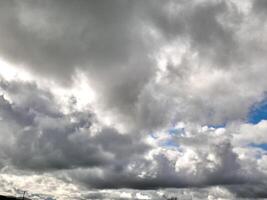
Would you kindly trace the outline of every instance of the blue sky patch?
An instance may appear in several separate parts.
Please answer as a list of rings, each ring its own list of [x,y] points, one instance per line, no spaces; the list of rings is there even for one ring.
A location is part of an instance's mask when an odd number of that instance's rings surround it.
[[[266,120],[267,118],[267,98],[264,98],[264,100],[252,106],[249,112],[248,117],[248,122],[253,124],[257,124],[258,123],[262,120]]]
[[[208,125],[208,128],[215,128],[216,129],[221,128],[225,128],[226,124],[220,124],[216,125]]]
[[[181,134],[183,134],[185,130],[183,129],[185,128],[170,128],[168,131],[169,134],[173,136]]]
[[[154,135],[156,134],[153,133],[151,133],[148,135],[154,139],[157,139],[158,137]]]
[[[267,151],[267,143],[257,144],[251,143],[253,144],[251,144],[248,146],[264,149],[262,150]]]
[[[172,139],[168,140],[162,143],[161,146],[169,148],[179,148],[179,145],[172,140],[170,140]]]

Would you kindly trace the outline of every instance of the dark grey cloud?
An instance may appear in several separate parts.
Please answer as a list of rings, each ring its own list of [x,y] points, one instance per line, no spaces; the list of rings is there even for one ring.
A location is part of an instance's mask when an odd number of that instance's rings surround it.
[[[95,89],[100,92],[100,98],[104,100],[108,106],[112,106],[124,113],[131,112],[141,89],[153,73],[152,69],[151,62],[148,58],[148,53],[147,46],[150,46],[150,42],[145,40],[143,31],[141,21],[137,21],[138,15],[138,6],[129,1],[99,2],[81,0],[83,1],[45,1],[3,1],[1,6],[6,14],[1,19],[1,25],[3,28],[0,34],[3,39],[1,44],[1,55],[7,58],[13,62],[21,63],[37,74],[50,77],[71,84],[71,79],[77,70],[82,70],[87,72]]]
[[[240,53],[237,48],[238,42],[232,29],[225,26],[219,20],[221,16],[226,15],[230,12],[231,6],[235,7],[235,5],[229,2],[230,6],[224,1],[217,1],[213,2],[207,1],[199,2],[195,1],[191,2],[181,1],[177,2],[173,1],[167,1],[168,9],[163,9],[160,2],[155,3],[150,6],[151,11],[150,22],[158,31],[160,31],[165,39],[170,42],[180,37],[187,41],[187,38],[194,51],[198,52],[202,57],[213,61],[219,67],[226,68],[231,66],[232,62],[236,62]],[[235,12],[237,19],[237,21],[239,16]]]
[[[239,185],[227,187],[229,190],[230,191],[238,197],[242,198],[263,199],[267,198],[267,194],[266,189],[267,188],[266,184],[253,184],[255,185],[247,184],[242,184],[244,185]]]
[[[73,110],[68,113],[63,113],[53,95],[49,90],[45,90],[33,83],[25,83],[14,81],[2,81],[1,88],[2,92],[0,108],[1,118],[1,137],[6,139],[1,141],[1,159],[2,167],[9,166],[18,170],[25,170],[29,173],[53,173],[57,177],[67,182],[69,178],[79,185],[89,188],[108,189],[120,188],[153,189],[172,187],[184,188],[189,187],[199,187],[217,185],[231,185],[249,183],[262,183],[263,179],[259,179],[259,172],[255,171],[254,175],[246,175],[241,162],[227,138],[221,138],[220,140],[208,132],[203,135],[193,128],[192,133],[194,137],[180,137],[172,139],[180,146],[180,150],[185,157],[187,152],[193,151],[196,159],[200,161],[185,164],[183,168],[177,170],[176,165],[181,162],[184,158],[169,159],[167,154],[161,153],[154,154],[150,159],[146,158],[148,152],[154,149],[143,141],[139,134],[132,133],[122,134],[115,128],[103,126],[96,132],[91,128],[99,123],[97,118],[92,110],[77,111]],[[209,158],[212,151],[213,159]],[[36,100],[39,104],[34,103]]]
[[[139,120],[141,116],[135,108],[144,105],[144,109],[149,109],[150,105],[141,98],[147,87],[154,80],[158,70],[154,54],[158,52],[163,45],[171,44],[178,39],[189,44],[191,53],[197,53],[202,60],[222,69],[228,68],[233,62],[237,62],[239,56],[245,58],[239,50],[239,44],[234,33],[234,29],[224,25],[224,21],[220,22],[220,17],[233,13],[230,8],[235,4],[229,6],[226,2],[220,1],[213,2],[205,1],[201,3],[194,1],[190,3],[185,1],[167,1],[163,4],[158,1],[134,2],[126,1],[100,2],[79,0],[74,2],[59,1],[5,1],[1,2],[3,10],[0,24],[2,28],[0,34],[2,40],[0,46],[1,55],[12,62],[21,64],[40,76],[71,84],[71,79],[75,79],[75,74],[77,70],[87,74],[93,89],[97,92],[98,97],[104,109],[110,111],[122,121],[126,121],[128,126],[146,126],[152,129],[158,121],[139,124],[143,119]],[[166,114],[163,118],[163,124],[170,120]],[[189,66],[189,76],[191,73],[192,62]],[[179,84],[180,80],[178,78],[173,81]],[[174,71],[179,71],[179,65]],[[161,35],[158,39],[155,35]]]
[[[13,59],[24,63],[25,62],[32,68],[50,75],[56,75],[68,78],[73,73],[76,66],[83,65],[88,62],[93,66],[96,61],[98,67],[106,68],[107,64],[111,67],[116,63],[120,63],[124,59],[128,59],[130,47],[137,44],[128,43],[131,37],[130,25],[125,23],[131,19],[133,7],[129,2],[120,1],[103,3],[91,1],[78,1],[74,2],[56,1],[26,1],[22,2],[18,1],[3,1],[1,7],[6,10],[2,19],[2,24],[6,29],[1,31],[3,38],[7,38],[1,45],[2,52],[8,49],[7,55],[11,55]],[[35,20],[30,20],[35,19],[41,20],[37,24]],[[118,42],[124,43],[117,46]]]
[[[267,5],[266,1],[262,0],[255,0],[253,3],[253,8],[257,14],[266,14]]]
[[[131,157],[136,154],[141,154],[149,148],[131,135],[121,135],[116,129],[110,128],[102,128],[97,135],[93,136],[90,129],[93,123],[97,122],[93,112],[89,111],[85,112],[73,112],[67,115],[61,112],[54,98],[50,92],[41,90],[34,84],[27,83],[23,84],[16,82],[2,82],[1,89],[14,100],[12,103],[6,99],[4,94],[1,97],[1,124],[5,125],[9,128],[6,137],[15,139],[9,144],[7,143],[5,148],[2,149],[4,156],[8,158],[7,162],[19,168],[41,171],[82,167],[89,167],[105,165],[113,163],[115,159],[121,159]]]
[[[264,184],[265,175],[256,170],[251,174],[246,172],[247,169],[244,168],[245,164],[241,165],[241,161],[237,158],[237,154],[233,152],[231,145],[229,143],[215,144],[209,144],[205,143],[200,146],[194,145],[192,143],[192,148],[198,153],[195,159],[199,160],[199,163],[186,164],[184,168],[180,170],[174,169],[177,164],[183,165],[182,160],[170,160],[163,154],[153,156],[153,162],[137,158],[128,162],[128,166],[134,166],[131,170],[127,169],[127,165],[119,169],[115,167],[110,168],[106,168],[99,174],[92,170],[86,170],[74,171],[70,173],[70,176],[87,187],[91,187],[101,189],[114,189],[123,188],[146,189],[173,188],[204,187],[216,185],[231,185],[240,185],[249,183]],[[216,160],[209,160],[210,152],[214,153]],[[145,171],[146,176],[142,177],[138,176],[140,172]],[[152,165],[154,161],[155,166]]]

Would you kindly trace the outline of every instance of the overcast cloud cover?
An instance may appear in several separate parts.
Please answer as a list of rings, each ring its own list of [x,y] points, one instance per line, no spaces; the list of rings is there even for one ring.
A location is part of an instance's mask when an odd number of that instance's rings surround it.
[[[266,107],[267,75],[267,0],[164,0],[143,0],[139,1],[119,0],[106,1],[100,0],[0,0],[0,194],[20,196],[25,189],[29,198],[36,199],[161,199],[175,197],[181,199],[210,199],[267,198],[267,128]],[[257,123],[251,117],[255,109],[257,113]]]

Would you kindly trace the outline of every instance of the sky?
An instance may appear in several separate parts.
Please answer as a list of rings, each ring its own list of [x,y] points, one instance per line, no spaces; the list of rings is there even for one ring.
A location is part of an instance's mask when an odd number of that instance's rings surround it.
[[[182,199],[254,199],[267,198],[267,55],[267,0],[261,0],[143,0],[137,1],[131,0],[0,0],[0,194],[22,196],[23,191],[27,191],[26,196],[35,200],[104,199],[124,200],[129,199],[161,199],[175,197]]]

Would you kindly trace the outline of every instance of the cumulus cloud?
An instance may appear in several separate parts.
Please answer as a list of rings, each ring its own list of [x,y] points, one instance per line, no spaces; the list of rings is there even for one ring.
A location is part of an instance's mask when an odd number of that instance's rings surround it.
[[[148,147],[140,141],[138,141],[131,135],[123,135],[113,128],[105,127],[101,127],[96,131],[97,121],[93,112],[89,110],[82,112],[74,111],[68,114],[64,114],[60,109],[51,93],[40,89],[34,84],[30,83],[6,82],[2,82],[1,87],[5,93],[1,97],[1,126],[6,128],[1,135],[3,144],[2,153],[4,157],[8,158],[8,162],[20,168],[29,168],[34,170],[65,169],[86,166],[95,166],[107,164],[119,156],[120,158],[135,154],[143,153]],[[6,93],[10,100],[5,98]],[[137,147],[131,147],[132,145]]]
[[[101,124],[91,110],[80,112],[74,110],[64,113],[56,100],[55,96],[48,90],[40,88],[34,83],[1,80],[1,89],[3,93],[1,97],[1,163],[2,171],[11,175],[14,170],[24,170],[18,172],[17,177],[30,176],[35,173],[52,175],[65,183],[71,181],[83,187],[104,189],[113,188],[124,188],[147,189],[167,187],[199,187],[217,185],[236,185],[251,183],[264,184],[264,167],[265,160],[263,156],[257,167],[253,165],[247,160],[239,158],[241,150],[235,152],[235,146],[231,145],[232,134],[227,135],[225,128],[214,129],[193,124],[180,124],[181,132],[177,135],[172,136],[165,131],[155,133],[155,137],[147,136],[141,139],[139,134],[129,133],[120,133],[117,129]],[[172,149],[161,145],[169,139],[177,144]],[[254,170],[248,173],[247,170]]]
[[[242,124],[240,128],[238,133],[234,135],[234,142],[244,145],[253,144],[262,144],[267,143],[266,139],[267,139],[265,134],[266,132],[266,122],[267,121],[263,120],[257,124],[253,125],[254,124]]]

